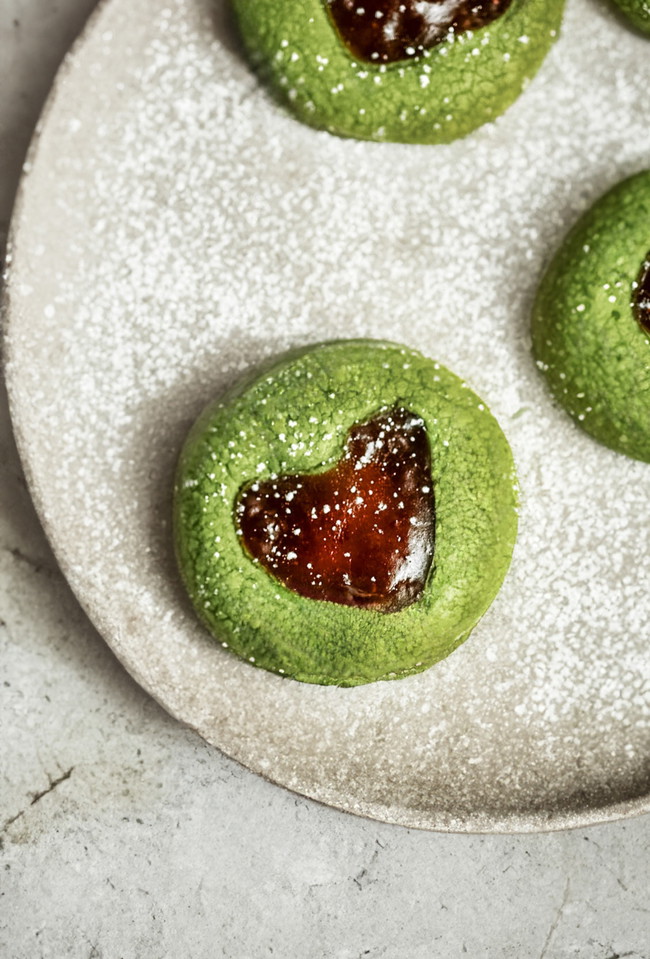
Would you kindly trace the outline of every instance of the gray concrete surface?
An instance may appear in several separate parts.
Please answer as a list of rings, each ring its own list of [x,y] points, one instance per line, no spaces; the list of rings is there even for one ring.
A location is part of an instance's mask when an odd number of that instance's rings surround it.
[[[424,959],[457,956],[529,959],[641,959],[650,958],[650,821],[648,817],[570,832],[525,836],[463,836],[422,833],[354,818],[297,797],[267,783],[230,761],[166,715],[126,674],[84,616],[58,570],[33,511],[12,439],[5,397],[0,397],[0,716],[2,767],[0,802],[0,958],[114,959],[243,957]],[[4,0],[0,6],[0,231],[4,231],[27,142],[56,65],[93,4],[92,0]]]

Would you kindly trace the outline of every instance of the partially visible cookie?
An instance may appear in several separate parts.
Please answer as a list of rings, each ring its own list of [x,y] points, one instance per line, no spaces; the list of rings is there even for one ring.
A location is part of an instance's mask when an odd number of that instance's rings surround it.
[[[485,405],[458,377],[415,351],[377,340],[327,342],[282,357],[208,407],[191,430],[180,458],[175,487],[174,526],[179,569],[197,613],[216,639],[251,664],[305,682],[350,686],[417,673],[451,653],[466,637],[494,599],[509,565],[517,529],[514,467],[508,442]]]
[[[305,123],[344,136],[373,140],[427,143],[445,143],[458,138],[500,115],[519,95],[536,72],[559,31],[564,0],[350,0],[232,0],[244,43],[254,65],[291,111]]]
[[[646,35],[650,36],[650,0],[614,0],[619,9],[635,28]]]
[[[557,252],[542,280],[535,303],[532,321],[533,353],[556,399],[581,427],[606,446],[635,458],[650,462],[650,169],[624,180],[602,197],[575,225]]]

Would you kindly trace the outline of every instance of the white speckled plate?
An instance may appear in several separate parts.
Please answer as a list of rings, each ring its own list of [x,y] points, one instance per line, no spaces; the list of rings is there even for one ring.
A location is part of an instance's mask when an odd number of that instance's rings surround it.
[[[134,676],[170,711],[231,756],[276,782],[341,809],[411,826],[474,832],[547,829],[621,817],[650,808],[649,548],[650,468],[597,446],[552,405],[529,355],[528,313],[542,266],[575,216],[617,179],[648,164],[650,153],[650,46],[594,0],[570,2],[563,35],[530,88],[500,121],[449,147],[411,147],[343,141],[298,125],[268,98],[239,56],[221,3],[204,0],[113,0],[105,3],[62,70],[36,140],[14,219],[6,303],[6,369],[15,429],[36,504],[64,571],[92,620]],[[504,590],[468,642],[438,667],[407,680],[344,690],[286,682],[235,659],[209,639],[193,618],[174,571],[169,524],[171,474],[184,433],[204,402],[261,359],[299,343],[347,335],[384,337],[413,344],[464,376],[488,402],[512,442],[523,490],[520,539]]]

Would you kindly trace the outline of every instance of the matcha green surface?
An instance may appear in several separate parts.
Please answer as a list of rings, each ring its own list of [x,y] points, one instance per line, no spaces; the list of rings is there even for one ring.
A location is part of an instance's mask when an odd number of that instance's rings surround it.
[[[650,338],[635,319],[632,306],[633,288],[650,247],[650,171],[645,171],[620,183],[597,202],[575,225],[553,259],[540,285],[532,316],[533,353],[556,399],[585,430],[605,445],[635,458],[650,462]]]
[[[190,596],[201,619],[220,642],[256,666],[307,682],[350,686],[419,672],[451,653],[466,637],[496,595],[510,562],[517,526],[514,466],[509,445],[495,420],[477,396],[449,371],[418,353],[395,344],[366,340],[330,342],[287,355],[206,409],[189,434],[179,462],[175,490],[175,539],[179,566]],[[349,426],[366,420],[380,408],[401,403],[423,418],[430,442],[436,509],[435,555],[423,595],[411,607],[389,614],[309,599],[292,592],[247,555],[236,532],[234,505],[241,487],[252,479],[325,470],[340,459]]]
[[[253,63],[283,101],[302,121],[337,134],[361,139],[443,144],[462,136],[502,113],[519,95],[536,72],[560,29],[564,0],[514,0],[503,15],[480,30],[452,35],[420,56],[387,65],[375,65],[356,61],[339,37],[331,21],[324,0],[233,0],[242,38]]]
[[[650,36],[650,0],[614,0],[617,6],[634,27],[646,35]]]

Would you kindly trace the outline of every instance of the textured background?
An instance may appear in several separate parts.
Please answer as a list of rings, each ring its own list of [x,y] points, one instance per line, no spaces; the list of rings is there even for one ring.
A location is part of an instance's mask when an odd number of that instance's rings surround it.
[[[349,817],[276,789],[225,758],[166,716],[122,670],[79,609],[57,569],[33,512],[13,446],[4,397],[0,414],[0,635],[3,668],[0,725],[2,736],[0,955],[10,957],[252,957],[414,957],[445,956],[606,959],[650,957],[650,911],[647,900],[650,842],[647,817],[586,830],[536,836],[490,837],[427,834]],[[0,11],[0,231],[4,232],[26,144],[56,65],[93,4],[87,0],[5,0]]]

